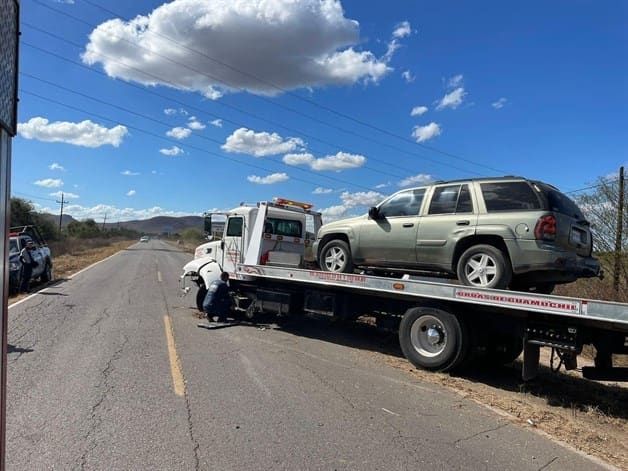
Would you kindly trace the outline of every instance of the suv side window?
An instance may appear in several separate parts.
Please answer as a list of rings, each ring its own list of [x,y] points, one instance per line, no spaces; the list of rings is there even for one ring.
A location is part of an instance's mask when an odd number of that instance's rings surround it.
[[[438,214],[469,213],[473,211],[473,207],[470,193],[468,185],[461,185],[452,185],[436,187],[432,196],[428,213],[429,215]]]
[[[379,216],[384,217],[409,216],[414,216],[418,215],[425,193],[425,188],[410,190],[398,193],[382,204],[379,208]]]
[[[485,203],[487,212],[521,210],[537,210],[542,208],[541,203],[531,186],[526,181],[520,181],[516,182],[504,182],[482,183],[481,188]]]

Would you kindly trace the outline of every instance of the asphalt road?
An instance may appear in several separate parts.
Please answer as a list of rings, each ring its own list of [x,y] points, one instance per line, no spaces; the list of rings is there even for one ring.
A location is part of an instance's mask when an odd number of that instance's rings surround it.
[[[182,266],[191,256],[159,240],[134,246],[9,308],[7,436],[6,465],[7,470],[80,469],[105,470],[404,470],[408,469],[583,470],[602,469],[599,464],[438,386],[420,383],[400,370],[376,361],[368,351],[356,347],[361,334],[314,319],[294,319],[284,325],[238,325],[216,330],[198,328],[193,292],[182,298],[177,285]]]

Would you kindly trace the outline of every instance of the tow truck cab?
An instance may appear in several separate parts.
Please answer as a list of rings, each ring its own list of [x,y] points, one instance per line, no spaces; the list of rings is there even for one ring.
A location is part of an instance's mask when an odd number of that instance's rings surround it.
[[[305,268],[316,262],[311,250],[311,244],[318,229],[322,224],[320,213],[311,211],[311,205],[290,200],[276,198],[271,201],[264,201],[252,206],[243,205],[226,212],[205,213],[205,232],[210,238],[222,232],[221,237],[198,246],[195,250],[194,259],[184,266],[181,281],[185,287],[185,281],[188,276],[199,288],[197,295],[197,306],[201,306],[208,286],[213,280],[218,279],[222,271],[227,271],[235,278],[237,264],[241,263],[300,268]]]

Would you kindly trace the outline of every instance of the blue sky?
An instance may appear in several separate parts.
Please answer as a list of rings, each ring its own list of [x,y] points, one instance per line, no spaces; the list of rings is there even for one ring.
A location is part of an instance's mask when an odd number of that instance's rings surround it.
[[[178,0],[166,3],[150,0],[22,0],[18,132],[13,142],[12,195],[33,201],[39,210],[58,214],[61,191],[68,203],[63,211],[76,217],[114,222],[163,215],[187,215],[280,196],[312,203],[330,219],[361,213],[389,193],[428,181],[509,174],[544,180],[569,193],[614,173],[627,162],[626,126],[628,121],[628,8],[623,1],[452,2],[331,0],[273,1]]]

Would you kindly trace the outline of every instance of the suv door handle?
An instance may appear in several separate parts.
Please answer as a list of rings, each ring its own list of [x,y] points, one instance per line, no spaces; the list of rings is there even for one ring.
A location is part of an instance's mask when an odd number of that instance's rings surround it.
[[[407,228],[413,227],[415,225],[412,223],[404,223],[402,226],[402,227]]]
[[[456,225],[462,226],[471,224],[469,220],[458,220],[457,222],[456,220]]]

